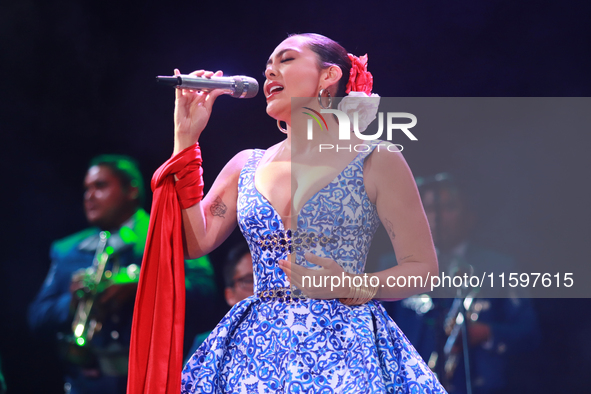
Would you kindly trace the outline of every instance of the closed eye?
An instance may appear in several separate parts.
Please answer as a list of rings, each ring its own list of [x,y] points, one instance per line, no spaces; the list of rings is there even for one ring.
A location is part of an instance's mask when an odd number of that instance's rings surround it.
[[[283,59],[279,62],[282,63],[283,63],[294,60],[294,58],[285,58],[287,59]],[[265,78],[266,76],[266,68],[262,73]]]

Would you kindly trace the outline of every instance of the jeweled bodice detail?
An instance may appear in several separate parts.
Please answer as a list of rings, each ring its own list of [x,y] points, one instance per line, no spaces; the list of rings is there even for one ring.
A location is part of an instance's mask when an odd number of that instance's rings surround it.
[[[254,262],[255,292],[278,287],[285,287],[289,285],[287,278],[276,262],[281,259],[286,259],[289,253],[296,253],[296,263],[313,269],[318,267],[304,260],[304,252],[310,252],[322,257],[330,257],[341,265],[345,271],[352,273],[362,273],[373,235],[379,224],[377,209],[367,196],[363,180],[363,170],[364,160],[371,151],[359,153],[352,162],[327,185],[308,200],[297,217],[297,229],[285,229],[280,216],[269,202],[255,187],[255,173],[259,163],[264,154],[264,150],[254,150],[240,174],[237,208],[239,225],[250,247]],[[373,142],[372,151],[377,143]]]

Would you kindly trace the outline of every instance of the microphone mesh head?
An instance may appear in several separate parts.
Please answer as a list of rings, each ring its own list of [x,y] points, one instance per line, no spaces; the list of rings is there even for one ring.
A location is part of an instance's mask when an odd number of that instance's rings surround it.
[[[255,97],[258,93],[259,89],[259,85],[257,81],[253,78],[247,77],[246,78],[248,81],[248,90],[245,97],[243,98],[250,98]]]
[[[236,84],[235,92],[231,97],[240,98],[250,98],[254,97],[258,94],[259,88],[258,82],[254,78],[243,76],[236,76],[234,80]]]

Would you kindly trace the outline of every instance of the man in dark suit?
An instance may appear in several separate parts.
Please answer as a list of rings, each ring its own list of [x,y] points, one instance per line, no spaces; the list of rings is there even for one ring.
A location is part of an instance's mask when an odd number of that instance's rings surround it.
[[[539,342],[539,329],[536,316],[530,300],[517,293],[506,292],[499,298],[478,298],[478,293],[470,293],[470,289],[464,289],[455,304],[466,308],[466,339],[460,333],[453,345],[450,336],[454,338],[453,326],[461,309],[454,311],[454,298],[433,298],[424,294],[396,302],[385,302],[384,306],[421,355],[436,372],[450,394],[463,394],[467,392],[467,384],[471,385],[473,394],[488,394],[506,392],[508,359],[515,353],[531,349]],[[480,276],[484,273],[516,272],[516,265],[511,257],[476,245],[469,240],[476,220],[475,215],[459,184],[448,174],[439,174],[430,178],[417,180],[422,199],[438,253],[439,269],[448,275],[468,273]],[[395,254],[388,254],[381,257],[382,268],[396,264]],[[458,290],[452,288],[449,297],[456,297]],[[466,369],[465,356],[469,358],[469,369]],[[463,349],[467,342],[468,352]],[[468,301],[462,302],[468,295]]]
[[[39,336],[52,341],[58,339],[62,355],[66,362],[67,374],[64,387],[67,394],[126,393],[128,355],[134,303],[150,217],[141,207],[144,199],[143,179],[135,161],[129,157],[117,155],[104,155],[91,160],[84,182],[84,210],[91,227],[54,242],[51,247],[51,267],[43,285],[29,308],[28,320],[32,331]],[[186,335],[190,338],[213,323],[216,294],[212,268],[206,256],[201,259],[186,261],[187,309],[194,312],[188,314]],[[72,324],[83,315],[79,310],[96,289],[96,294],[87,324]],[[97,262],[97,249],[108,255],[98,286],[93,281],[96,274],[91,267]]]

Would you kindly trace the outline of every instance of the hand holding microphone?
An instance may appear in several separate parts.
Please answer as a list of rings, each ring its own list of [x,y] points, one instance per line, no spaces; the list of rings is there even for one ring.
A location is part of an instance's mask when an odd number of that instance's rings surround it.
[[[219,89],[208,92],[190,89],[184,89],[180,88],[175,90],[175,99],[174,122],[175,127],[174,150],[174,155],[197,142],[201,133],[207,124],[216,98],[225,92]],[[189,74],[190,77],[207,78],[220,77],[224,74],[220,70],[215,73],[210,71],[200,70]],[[175,68],[174,75],[178,77],[182,75],[179,70]]]
[[[156,79],[158,83],[183,89],[190,89],[208,92],[218,89],[222,89],[224,94],[229,94],[235,98],[251,98],[257,95],[259,88],[258,82],[253,78],[245,76],[233,76],[229,77],[215,76],[208,76],[186,75],[175,74],[174,76],[157,76]]]
[[[172,86],[177,87],[174,118],[175,128],[175,135],[174,154],[194,144],[207,124],[216,98],[223,94],[230,94],[234,97],[241,98],[247,98],[254,97],[258,92],[258,82],[252,78],[240,76],[230,77],[223,77],[221,70],[214,73],[210,71],[200,70],[187,75],[182,75],[179,70],[175,69],[174,76],[166,77],[157,77],[157,82]]]

